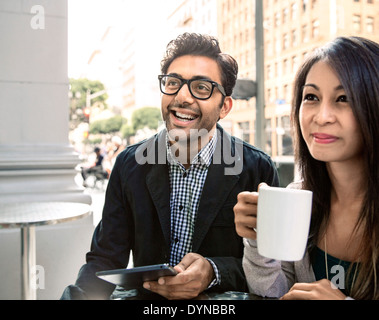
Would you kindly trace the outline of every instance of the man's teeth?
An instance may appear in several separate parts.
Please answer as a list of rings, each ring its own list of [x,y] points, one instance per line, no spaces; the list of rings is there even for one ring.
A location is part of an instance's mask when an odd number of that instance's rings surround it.
[[[195,119],[197,117],[189,115],[188,114],[184,114],[179,112],[175,112],[175,115],[176,117],[181,119],[190,121]]]

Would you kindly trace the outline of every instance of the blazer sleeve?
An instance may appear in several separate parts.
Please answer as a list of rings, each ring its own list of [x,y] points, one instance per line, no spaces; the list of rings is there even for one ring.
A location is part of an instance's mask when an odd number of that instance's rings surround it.
[[[132,217],[131,211],[127,202],[124,198],[120,171],[121,165],[121,157],[118,157],[111,174],[107,189],[103,211],[102,219],[96,228],[92,239],[91,248],[86,257],[86,263],[81,268],[75,284],[66,288],[61,299],[108,299],[116,286],[96,277],[96,272],[106,270],[122,268],[126,267],[129,260],[129,256],[134,236],[132,228],[133,224],[131,221]]]

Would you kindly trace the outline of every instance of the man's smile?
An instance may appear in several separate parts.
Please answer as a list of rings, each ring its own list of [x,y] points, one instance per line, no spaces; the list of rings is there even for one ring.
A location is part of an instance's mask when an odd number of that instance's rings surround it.
[[[177,111],[173,110],[171,112],[178,120],[183,121],[190,121],[194,120],[199,117],[198,115],[186,112],[181,111]]]
[[[170,113],[171,122],[175,125],[181,126],[182,125],[188,125],[190,124],[200,117],[199,113],[188,108],[175,106],[170,107],[169,105],[168,110],[169,114]]]

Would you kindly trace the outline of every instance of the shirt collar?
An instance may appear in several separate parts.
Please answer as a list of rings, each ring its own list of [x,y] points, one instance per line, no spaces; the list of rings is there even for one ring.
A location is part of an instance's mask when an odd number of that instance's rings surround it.
[[[208,168],[211,163],[212,159],[212,158],[216,148],[217,142],[217,130],[214,130],[214,133],[211,139],[200,151],[191,161],[191,165],[202,164],[206,165]],[[167,156],[169,163],[178,165],[178,164],[182,165],[172,153],[169,140],[168,134],[166,134],[166,144]]]

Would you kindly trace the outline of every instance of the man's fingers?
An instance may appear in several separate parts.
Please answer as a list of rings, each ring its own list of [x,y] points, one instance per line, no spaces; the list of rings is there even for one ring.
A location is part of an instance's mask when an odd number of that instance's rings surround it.
[[[186,269],[191,266],[195,261],[204,258],[200,255],[195,253],[187,253],[183,258],[174,268],[177,267],[182,271],[188,270]]]

